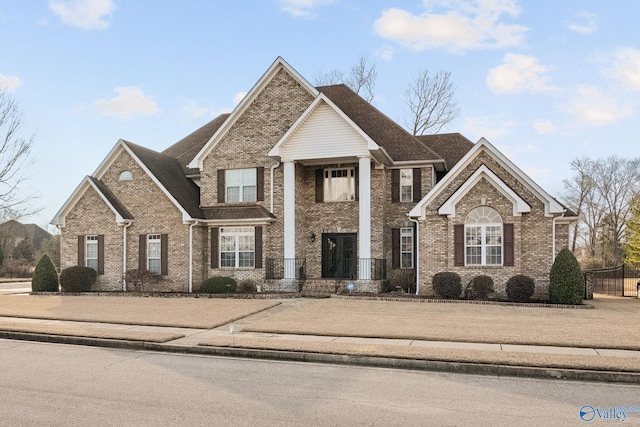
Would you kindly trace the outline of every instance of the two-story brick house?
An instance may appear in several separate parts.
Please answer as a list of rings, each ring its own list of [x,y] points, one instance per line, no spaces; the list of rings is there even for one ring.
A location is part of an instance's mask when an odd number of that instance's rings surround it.
[[[449,134],[414,137],[342,84],[315,88],[279,57],[232,112],[222,115],[160,153],[120,140],[92,175],[84,179],[51,222],[61,228],[61,266],[84,265],[95,267],[99,274],[97,290],[127,290],[123,272],[137,268],[153,271],[165,278],[156,285],[158,291],[196,292],[207,277],[224,276],[254,280],[265,290],[297,291],[301,287],[335,287],[336,282],[353,282],[359,291],[377,291],[392,269],[416,269],[418,292],[430,295],[432,275],[440,271],[458,271],[465,281],[480,273],[493,277],[499,290],[512,274],[525,274],[535,278],[543,290],[555,254],[568,243],[568,224],[575,218],[485,139],[474,144],[459,134]]]

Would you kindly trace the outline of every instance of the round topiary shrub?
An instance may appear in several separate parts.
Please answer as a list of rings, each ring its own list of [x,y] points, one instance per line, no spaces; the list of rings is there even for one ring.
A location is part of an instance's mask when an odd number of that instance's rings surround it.
[[[435,274],[432,281],[433,289],[437,296],[444,299],[456,299],[460,297],[462,290],[462,285],[460,276],[454,272],[442,272]]]
[[[535,288],[534,280],[528,276],[522,275],[515,275],[508,280],[506,286],[506,293],[509,300],[516,302],[526,302],[533,296]]]
[[[61,271],[60,278],[60,286],[63,292],[86,292],[90,291],[91,287],[97,280],[97,273],[93,268],[81,266],[72,266]]]
[[[484,275],[480,275],[473,278],[471,282],[471,291],[470,298],[476,300],[487,300],[489,296],[494,290],[494,281],[488,276]]]
[[[57,292],[59,285],[57,272],[55,267],[49,256],[45,254],[41,257],[36,266],[32,278],[32,292]]]
[[[206,280],[203,284],[202,288],[202,292],[206,293],[219,294],[234,293],[237,288],[237,283],[233,278],[229,277],[217,276],[219,277],[212,277]]]
[[[239,293],[256,293],[257,291],[257,286],[255,282],[255,281],[248,279],[247,280],[243,280],[239,282],[237,289],[238,294]]]
[[[579,264],[572,252],[567,247],[558,253],[550,271],[549,296],[550,303],[561,304],[581,304],[584,293],[584,278]]]

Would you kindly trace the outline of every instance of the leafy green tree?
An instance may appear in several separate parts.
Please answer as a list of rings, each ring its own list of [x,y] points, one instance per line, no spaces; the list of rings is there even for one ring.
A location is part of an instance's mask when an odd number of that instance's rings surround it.
[[[46,255],[43,255],[40,259],[34,271],[32,278],[32,291],[37,292],[58,292],[58,276],[54,265],[50,258]]]
[[[573,253],[567,248],[563,248],[556,257],[550,272],[549,298],[552,303],[559,304],[581,304],[584,293],[584,278],[579,264]]]
[[[626,238],[625,247],[626,251],[625,262],[632,264],[640,264],[640,197],[636,197],[632,203],[630,217],[626,223]]]

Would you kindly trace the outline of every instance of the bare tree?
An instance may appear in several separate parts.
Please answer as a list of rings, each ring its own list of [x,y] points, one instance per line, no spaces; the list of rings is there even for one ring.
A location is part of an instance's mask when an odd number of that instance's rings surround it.
[[[568,205],[581,219],[575,222],[572,230],[571,251],[575,252],[578,240],[582,239],[585,247],[592,257],[594,256],[596,233],[596,228],[595,224],[599,223],[602,215],[600,209],[593,209],[599,205],[599,203],[594,203],[595,192],[590,170],[591,159],[585,158],[577,158],[571,161],[571,169],[575,170],[575,175],[569,180],[565,179],[563,182],[565,189],[564,200]],[[595,226],[590,227],[591,223]]]
[[[367,56],[361,55],[357,62],[352,66],[348,75],[338,70],[333,70],[327,73],[319,73],[314,76],[315,85],[320,86],[340,84],[344,84],[361,96],[368,102],[372,102],[374,95],[374,89],[377,76],[377,66],[375,62],[371,62]]]
[[[405,100],[409,111],[404,123],[413,135],[421,135],[427,133],[438,133],[447,124],[459,116],[459,109],[454,97],[455,87],[451,80],[451,73],[447,71],[440,71],[432,76],[427,67],[420,70],[408,87],[405,93]]]
[[[22,120],[22,114],[17,103],[8,93],[6,89],[0,88],[0,216],[14,219],[33,214],[35,211],[25,207],[27,202],[33,199],[35,195],[19,196],[17,191],[24,182],[26,177],[25,168],[31,163],[30,156],[30,151],[34,136],[25,137],[20,135]]]

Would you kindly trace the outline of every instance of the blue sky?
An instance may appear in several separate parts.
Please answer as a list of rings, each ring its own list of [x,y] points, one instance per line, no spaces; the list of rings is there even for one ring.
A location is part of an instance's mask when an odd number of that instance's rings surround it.
[[[374,105],[400,124],[405,116],[404,92],[410,80],[424,66],[432,72],[451,71],[461,115],[442,132],[460,132],[474,142],[485,136],[552,195],[562,198],[562,180],[571,177],[570,161],[580,155],[596,158],[614,155],[630,158],[639,156],[640,61],[639,2],[635,0],[423,0],[254,0],[225,1],[111,0],[0,0],[0,82],[20,104],[23,111],[23,135],[35,134],[28,184],[21,189],[24,195],[35,191],[40,197],[31,204],[44,210],[26,221],[46,225],[86,174],[91,174],[120,138],[161,151],[221,113],[230,111],[279,55],[312,83],[318,74],[338,70],[347,72],[362,54],[378,65]]]

